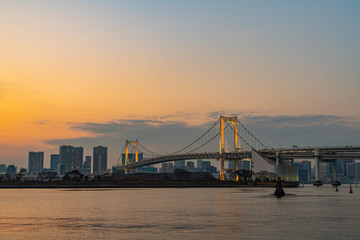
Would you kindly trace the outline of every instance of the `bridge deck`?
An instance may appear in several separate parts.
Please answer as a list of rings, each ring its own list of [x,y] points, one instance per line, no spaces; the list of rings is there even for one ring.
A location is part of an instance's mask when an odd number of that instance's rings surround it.
[[[360,147],[326,147],[324,148],[317,148],[319,151],[318,155],[315,155],[315,148],[297,148],[267,149],[259,150],[258,152],[264,159],[268,159],[274,162],[277,157],[283,160],[306,159],[313,159],[317,157],[324,161],[329,161],[337,159],[360,159]],[[183,160],[202,159],[219,159],[221,158],[225,160],[239,160],[253,157],[251,151],[242,151],[240,152],[232,152],[222,153],[218,152],[200,153],[182,154],[161,156],[153,158],[143,160],[138,162],[134,162],[127,165],[116,166],[119,169],[132,169],[144,166],[156,164],[166,162]]]
[[[249,151],[246,151],[242,152],[235,152],[221,153],[217,152],[207,153],[201,153],[185,154],[171,155],[156,157],[157,158],[146,159],[126,165],[118,166],[117,168],[121,170],[127,168],[127,169],[131,169],[149,165],[172,161],[186,160],[199,159],[217,159],[222,158],[225,160],[238,160],[242,159],[251,158],[251,152]]]

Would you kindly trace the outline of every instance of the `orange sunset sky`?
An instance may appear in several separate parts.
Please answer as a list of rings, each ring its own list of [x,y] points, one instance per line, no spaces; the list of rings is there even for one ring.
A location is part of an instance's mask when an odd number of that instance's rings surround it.
[[[186,126],[197,126],[218,119],[210,116],[210,112],[248,116],[249,123],[256,129],[256,123],[251,121],[251,117],[262,116],[273,119],[280,116],[298,117],[305,116],[329,116],[337,119],[334,125],[351,128],[350,132],[358,131],[360,115],[360,14],[360,3],[356,1],[201,1],[0,1],[0,163],[14,164],[20,167],[27,167],[27,151],[45,151],[45,167],[49,166],[48,154],[57,153],[58,144],[75,144],[75,142],[60,139],[80,139],[77,144],[82,146],[81,138],[98,137],[100,133],[73,126],[89,123],[105,124],[122,119],[149,119],[182,123]],[[126,139],[118,132],[118,142],[94,141],[92,145],[119,146],[119,149],[110,148],[109,165],[113,164]],[[360,145],[360,138],[343,135],[341,145],[348,138],[355,144]],[[89,146],[85,153],[92,153]],[[258,133],[264,135],[266,131]]]

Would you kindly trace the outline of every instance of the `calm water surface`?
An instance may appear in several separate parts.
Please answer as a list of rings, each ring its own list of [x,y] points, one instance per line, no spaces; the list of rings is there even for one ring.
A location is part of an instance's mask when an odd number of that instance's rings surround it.
[[[269,194],[274,192],[274,188],[207,188],[197,189],[193,188],[165,189],[0,189],[0,239],[142,239],[280,239],[360,239],[360,187],[353,187],[354,193],[349,195],[349,186],[340,186],[338,193],[330,185],[317,188],[312,186],[284,189],[288,193],[296,194],[279,199]]]

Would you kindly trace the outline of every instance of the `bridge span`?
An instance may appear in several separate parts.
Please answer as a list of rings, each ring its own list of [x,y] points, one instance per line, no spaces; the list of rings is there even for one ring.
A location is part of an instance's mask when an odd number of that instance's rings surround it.
[[[360,159],[360,146],[322,147],[312,147],[300,148],[298,147],[271,149],[267,147],[260,141],[235,117],[228,117],[220,116],[220,119],[216,122],[202,135],[194,141],[185,147],[171,154],[162,155],[155,153],[142,145],[137,141],[126,141],[125,150],[125,158],[122,163],[115,166],[118,170],[127,170],[160,163],[183,160],[202,159],[215,159],[220,161],[220,180],[224,180],[224,161],[234,161],[234,170],[237,170],[237,161],[245,159],[251,159],[254,163],[254,156],[270,166],[287,166],[292,163],[297,159],[303,160],[308,159],[314,160],[315,166],[316,180],[319,181],[320,172],[319,165],[320,161],[333,162],[334,175],[336,181],[336,160],[341,159]],[[145,152],[150,156],[141,160],[138,159],[139,148],[141,148],[141,152]],[[129,159],[129,150],[131,146],[135,152],[134,159]],[[215,139],[219,139],[218,143]],[[216,126],[220,127],[218,130]]]
[[[204,153],[182,154],[170,155],[155,157],[156,158],[145,159],[141,161],[130,163],[126,165],[122,165],[117,168],[121,170],[130,169],[135,169],[141,167],[160,163],[176,161],[181,160],[205,159],[214,159],[233,160],[246,159],[250,159],[252,155],[251,152],[247,151],[245,152],[234,152],[222,153],[218,152],[208,153]]]

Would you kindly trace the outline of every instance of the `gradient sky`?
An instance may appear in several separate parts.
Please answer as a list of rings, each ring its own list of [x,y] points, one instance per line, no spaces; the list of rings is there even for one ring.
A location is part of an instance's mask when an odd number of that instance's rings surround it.
[[[298,144],[322,144],[326,142],[342,145],[349,144],[360,145],[359,123],[360,117],[360,5],[358,1],[128,1],[1,1],[0,8],[0,163],[11,164],[26,167],[28,151],[45,151],[45,167],[49,167],[49,154],[58,152],[58,144],[71,144],[85,146],[85,153],[90,155],[92,145],[109,145],[109,165],[113,165],[124,144],[126,138],[135,135],[140,140],[148,130],[155,127],[148,120],[160,120],[156,129],[172,129],[172,134],[190,131],[189,135],[173,139],[176,146],[189,142],[211,122],[216,121],[219,113],[239,115],[264,142],[279,146]],[[158,148],[169,131],[154,131],[148,144]],[[141,127],[130,121],[124,125],[124,120],[143,120]],[[103,132],[93,126],[108,126],[107,131]],[[127,131],[119,130],[118,125],[127,127]]]

